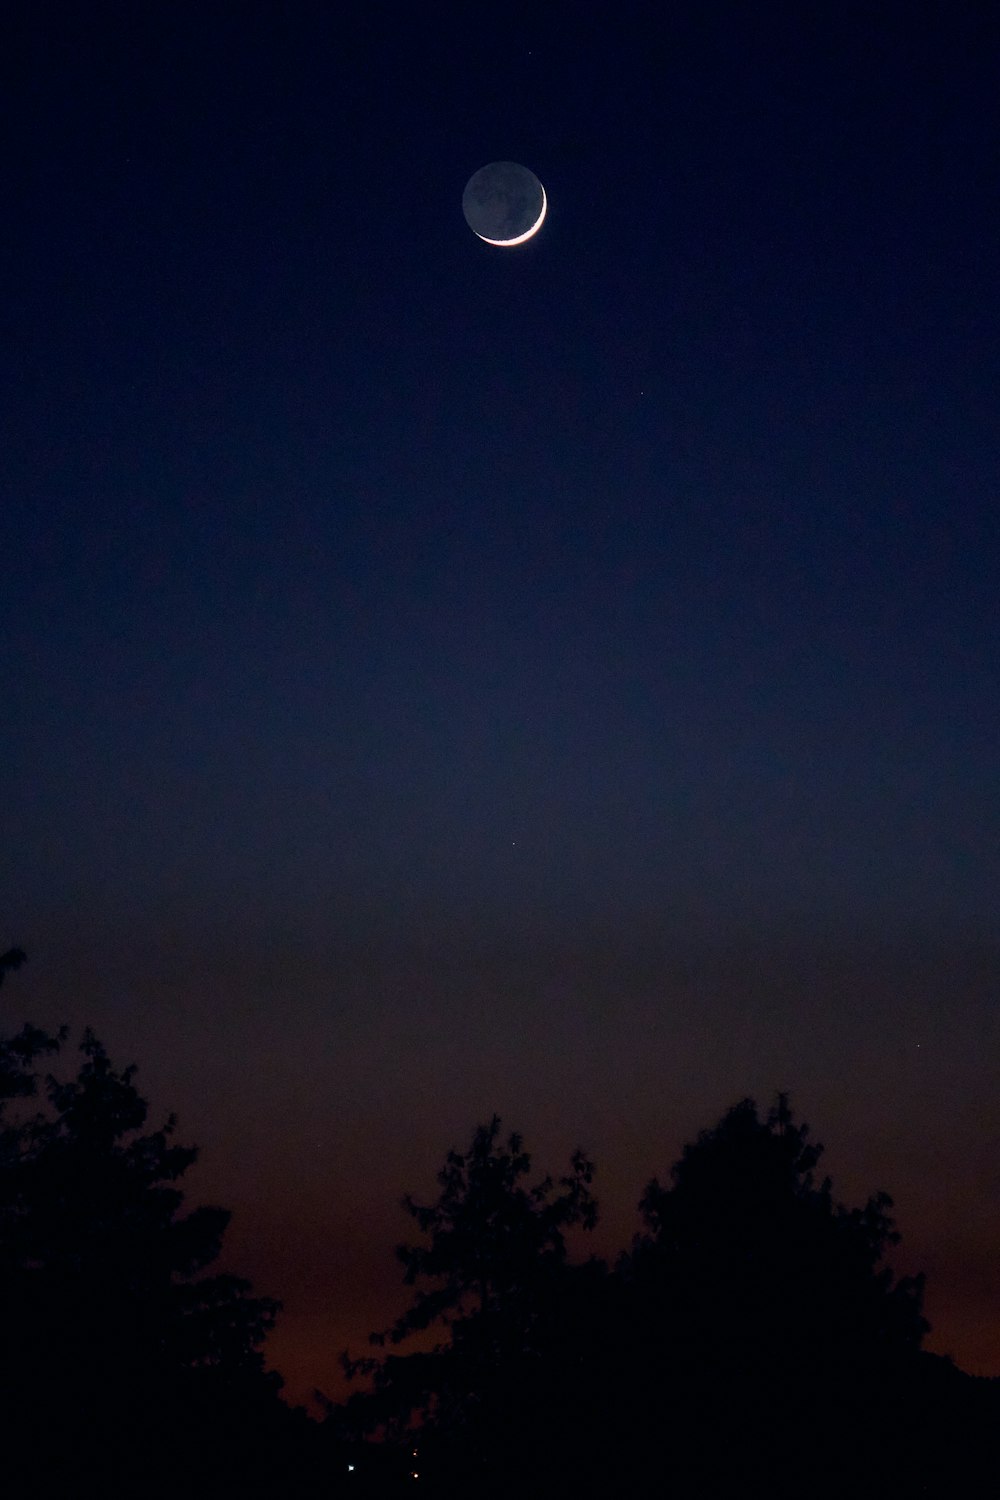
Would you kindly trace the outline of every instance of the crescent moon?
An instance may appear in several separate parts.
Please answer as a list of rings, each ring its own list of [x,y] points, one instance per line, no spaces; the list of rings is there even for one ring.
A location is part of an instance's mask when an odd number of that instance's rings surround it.
[[[537,234],[547,215],[547,198],[543,185],[535,173],[521,163],[509,161],[496,161],[481,167],[467,182],[462,197],[462,211],[468,225],[479,240],[492,246],[507,248],[521,245]]]
[[[475,231],[480,239],[491,245],[506,247],[522,244],[534,236],[541,227],[546,215],[547,207],[547,198],[545,192],[544,185],[538,184],[541,186],[542,198],[541,208],[537,220],[523,233],[515,237],[506,239],[492,239]]]

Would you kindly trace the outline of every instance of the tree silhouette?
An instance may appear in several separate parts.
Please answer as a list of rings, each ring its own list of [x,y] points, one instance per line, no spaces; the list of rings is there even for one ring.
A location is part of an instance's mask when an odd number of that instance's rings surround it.
[[[26,953],[18,947],[12,947],[0,955],[0,985],[2,985],[6,973],[20,968],[26,960]]]
[[[67,1033],[53,1037],[27,1025],[18,1036],[0,1041],[0,1419],[6,1428],[7,1454],[20,1453],[35,1491],[46,1474],[53,1491],[87,1473],[147,1493],[168,1493],[178,1482],[196,1494],[216,1463],[231,1468],[253,1422],[259,1438],[279,1420],[278,1377],[264,1372],[261,1345],[280,1304],[251,1294],[250,1284],[230,1274],[204,1274],[218,1256],[229,1213],[207,1206],[184,1213],[179,1180],[195,1161],[198,1149],[173,1143],[174,1116],[158,1130],[143,1133],[148,1107],[134,1087],[134,1066],[117,1071],[91,1030],[81,1040],[82,1063],[71,1080],[38,1074],[36,1062],[59,1052]]]
[[[438,1177],[441,1190],[435,1202],[421,1205],[408,1196],[402,1201],[429,1242],[396,1247],[406,1284],[416,1288],[413,1304],[389,1330],[371,1336],[376,1346],[394,1345],[438,1327],[448,1338],[413,1354],[344,1361],[348,1374],[366,1373],[374,1377],[374,1396],[348,1402],[347,1414],[369,1424],[383,1423],[395,1437],[418,1436],[422,1449],[437,1456],[440,1483],[474,1480],[480,1493],[488,1493],[508,1473],[511,1442],[522,1452],[532,1445],[532,1397],[542,1365],[548,1378],[563,1324],[560,1316],[572,1298],[575,1268],[567,1266],[566,1231],[575,1226],[594,1228],[598,1208],[591,1192],[594,1168],[581,1151],[573,1153],[569,1173],[556,1181],[548,1176],[529,1186],[531,1159],[518,1133],[502,1141],[498,1116],[488,1124],[479,1126],[466,1153],[450,1152]]]
[[[467,1153],[449,1153],[434,1203],[403,1202],[426,1238],[396,1251],[417,1294],[408,1312],[373,1341],[384,1353],[344,1365],[373,1376],[373,1389],[330,1411],[334,1431],[356,1436],[379,1428],[412,1444],[437,1496],[667,1494],[682,1500],[727,1494],[822,1500],[902,1494],[949,1500],[998,1467],[993,1436],[1000,1414],[1000,1382],[975,1382],[942,1358],[923,1354],[922,1278],[896,1277],[885,1259],[898,1240],[888,1195],[877,1192],[859,1209],[835,1202],[830,1181],[815,1174],[822,1152],[780,1095],[764,1119],[746,1098],[684,1149],[667,1186],[653,1179],[641,1199],[642,1230],[610,1274],[599,1260],[573,1266],[566,1259],[565,1230],[595,1223],[591,1164],[578,1153],[569,1176],[529,1187],[530,1160],[516,1134],[501,1143],[499,1119],[478,1128]],[[394,1347],[422,1337],[429,1346],[401,1355]]]
[[[904,1456],[894,1437],[897,1397],[910,1380],[927,1325],[921,1313],[923,1278],[896,1278],[883,1259],[897,1241],[888,1194],[877,1193],[860,1209],[849,1210],[834,1202],[829,1177],[818,1182],[814,1175],[823,1147],[808,1141],[808,1126],[794,1124],[785,1095],[762,1121],[749,1098],[730,1109],[717,1126],[686,1147],[667,1188],[653,1179],[639,1204],[645,1227],[619,1269],[630,1296],[638,1381],[647,1434],[671,1412],[672,1458],[678,1482],[746,1485],[767,1480],[769,1492],[827,1494],[883,1466],[886,1483]]]

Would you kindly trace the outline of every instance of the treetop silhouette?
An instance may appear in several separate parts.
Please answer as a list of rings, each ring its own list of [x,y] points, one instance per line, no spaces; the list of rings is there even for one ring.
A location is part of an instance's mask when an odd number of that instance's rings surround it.
[[[58,1056],[66,1039],[26,1025],[18,1036],[0,1040],[0,1419],[28,1445],[42,1442],[50,1465],[88,1465],[98,1474],[111,1463],[148,1462],[176,1428],[185,1430],[187,1461],[194,1463],[201,1443],[211,1446],[236,1409],[274,1410],[281,1377],[264,1371],[262,1346],[281,1304],[253,1294],[249,1283],[229,1273],[205,1274],[218,1256],[230,1214],[220,1207],[197,1207],[185,1213],[179,1181],[197,1158],[198,1148],[175,1143],[173,1115],[157,1130],[145,1131],[148,1105],[135,1089],[135,1066],[116,1070],[93,1031],[84,1031],[76,1075],[66,1079],[38,1069],[39,1060]]]
[[[395,1251],[405,1268],[404,1284],[433,1283],[418,1289],[413,1306],[387,1334],[393,1344],[439,1320],[444,1326],[491,1318],[502,1312],[507,1323],[515,1306],[528,1313],[528,1299],[548,1269],[562,1264],[566,1258],[565,1230],[576,1224],[591,1230],[597,1222],[597,1205],[590,1191],[594,1167],[579,1149],[572,1155],[570,1172],[556,1183],[549,1175],[529,1187],[523,1182],[531,1170],[531,1158],[517,1132],[500,1142],[500,1119],[495,1114],[489,1124],[478,1126],[467,1153],[450,1152],[438,1178],[442,1191],[434,1204],[420,1205],[407,1194],[402,1203],[431,1241],[427,1246],[402,1244]]]
[[[413,1303],[390,1329],[371,1335],[375,1346],[396,1345],[437,1325],[448,1336],[429,1350],[357,1360],[342,1356],[348,1376],[372,1375],[375,1389],[348,1402],[350,1413],[360,1424],[383,1425],[393,1434],[407,1432],[413,1416],[458,1447],[469,1444],[472,1432],[510,1422],[510,1403],[530,1364],[538,1362],[550,1345],[553,1319],[566,1275],[566,1231],[575,1226],[594,1228],[598,1208],[591,1191],[594,1167],[581,1150],[572,1155],[569,1172],[557,1180],[548,1175],[530,1183],[531,1158],[517,1132],[501,1139],[501,1121],[495,1114],[488,1124],[479,1125],[466,1152],[450,1151],[438,1178],[441,1190],[435,1202],[423,1205],[407,1195],[402,1204],[428,1239],[424,1244],[401,1244],[395,1252],[405,1269],[404,1284],[416,1287]]]
[[[27,956],[24,951],[17,947],[12,947],[0,955],[0,985],[2,985],[6,973],[20,968],[26,960]]]
[[[639,1202],[645,1228],[633,1245],[630,1270],[667,1295],[676,1287],[672,1317],[679,1338],[695,1317],[733,1350],[738,1327],[744,1332],[738,1346],[751,1358],[762,1361],[769,1349],[785,1358],[791,1346],[827,1360],[850,1345],[856,1357],[907,1353],[918,1347],[928,1327],[921,1313],[923,1277],[896,1279],[884,1261],[888,1250],[900,1240],[889,1212],[893,1201],[884,1191],[873,1194],[862,1208],[850,1210],[834,1202],[830,1177],[815,1181],[823,1146],[809,1141],[809,1125],[794,1123],[786,1095],[781,1095],[764,1119],[759,1119],[755,1102],[747,1098],[729,1110],[713,1130],[703,1130],[672,1169],[670,1188],[653,1178]]]

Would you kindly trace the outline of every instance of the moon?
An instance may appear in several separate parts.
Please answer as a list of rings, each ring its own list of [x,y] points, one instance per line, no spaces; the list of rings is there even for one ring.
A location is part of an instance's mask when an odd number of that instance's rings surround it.
[[[510,247],[523,244],[538,232],[546,216],[547,202],[544,188],[533,172],[518,163],[501,161],[486,165],[473,174],[466,185],[462,200],[463,214],[470,228],[480,239],[493,246]]]

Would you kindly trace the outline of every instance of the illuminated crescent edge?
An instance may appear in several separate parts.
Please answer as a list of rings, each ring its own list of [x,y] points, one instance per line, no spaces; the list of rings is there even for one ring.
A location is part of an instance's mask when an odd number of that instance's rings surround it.
[[[541,211],[537,220],[528,230],[519,236],[507,239],[492,239],[482,235],[477,236],[484,241],[494,246],[507,247],[518,245],[525,242],[538,232],[545,218],[547,209],[547,201],[544,186],[539,182],[542,194],[542,204]]]

